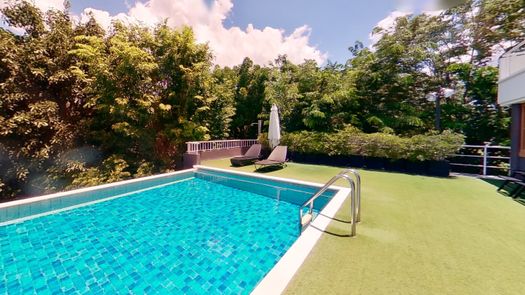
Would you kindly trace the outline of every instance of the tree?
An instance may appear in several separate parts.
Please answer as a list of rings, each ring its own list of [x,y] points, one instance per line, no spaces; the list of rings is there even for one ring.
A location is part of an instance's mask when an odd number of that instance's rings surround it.
[[[110,32],[105,32],[91,15],[86,23],[73,23],[68,10],[40,12],[29,1],[14,1],[1,11],[8,25],[23,30],[21,35],[0,27],[0,193],[2,198],[50,192],[67,188],[98,184],[175,169],[188,141],[229,138],[249,138],[256,134],[252,126],[259,119],[267,119],[272,103],[279,105],[283,130],[288,132],[305,130],[330,135],[339,130],[354,130],[358,128],[366,132],[396,133],[405,136],[425,133],[434,128],[435,104],[426,100],[426,94],[435,93],[443,101],[441,126],[466,134],[468,143],[478,143],[489,140],[500,143],[508,141],[509,110],[496,105],[497,70],[490,66],[496,55],[524,37],[525,14],[523,0],[472,0],[435,16],[423,14],[399,17],[391,29],[374,29],[381,37],[372,50],[359,43],[349,48],[352,56],[344,65],[330,62],[323,67],[310,60],[295,65],[281,55],[269,66],[256,65],[248,58],[233,68],[212,67],[212,51],[204,44],[197,43],[191,27],[171,28],[164,22],[153,28],[115,22]],[[456,89],[454,96],[444,97],[445,88]]]
[[[50,11],[45,14],[27,2],[23,1],[2,9],[2,13],[9,25],[24,29],[24,35],[16,35],[4,29],[0,29],[0,53],[2,57],[0,75],[0,95],[2,99],[0,107],[0,140],[6,156],[1,174],[2,181],[10,186],[4,195],[9,197],[15,194],[30,194],[44,190],[48,184],[48,180],[44,172],[62,152],[71,147],[80,132],[74,126],[81,116],[81,98],[75,90],[77,86],[76,78],[69,69],[72,60],[66,55],[73,45],[73,30],[68,11]]]
[[[211,139],[222,139],[229,138],[230,134],[230,129],[233,116],[236,112],[234,105],[235,87],[237,79],[235,71],[229,68],[221,68],[217,66],[214,68],[212,78],[210,91],[211,93],[211,100],[209,113],[207,117],[207,125],[210,131],[210,135]]]
[[[254,138],[256,135],[252,126],[258,119],[263,110],[263,105],[265,98],[266,81],[268,80],[268,69],[260,67],[259,65],[254,65],[252,59],[245,58],[240,66],[234,67],[234,71],[236,71],[237,81],[235,88],[235,95],[234,100],[236,111],[232,119],[231,130],[231,135],[235,138]]]

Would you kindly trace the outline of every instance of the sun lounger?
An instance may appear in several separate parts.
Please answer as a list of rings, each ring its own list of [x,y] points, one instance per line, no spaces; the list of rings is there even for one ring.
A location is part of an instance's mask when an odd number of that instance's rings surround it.
[[[525,187],[525,172],[517,170],[512,173],[511,176],[499,176],[504,182],[499,186],[500,187],[496,190],[499,191],[505,188],[505,186],[509,186],[513,184],[515,185],[515,188],[509,192],[510,197],[511,196],[516,197],[521,193],[522,193]]]
[[[277,146],[271,153],[269,157],[265,160],[257,161],[254,163],[256,170],[266,166],[286,166],[287,146]]]
[[[231,158],[230,161],[232,165],[233,166],[243,166],[252,164],[259,159],[261,150],[261,144],[253,144],[247,151],[243,156],[239,156]]]

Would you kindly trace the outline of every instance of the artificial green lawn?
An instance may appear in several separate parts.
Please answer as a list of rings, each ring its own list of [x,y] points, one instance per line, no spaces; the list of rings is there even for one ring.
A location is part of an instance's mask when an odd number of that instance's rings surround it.
[[[340,237],[348,233],[350,225],[336,220],[332,222],[285,291],[288,294],[525,294],[525,206],[496,192],[493,185],[478,179],[464,177],[438,178],[361,170],[362,180],[362,221],[357,228],[357,237]],[[266,174],[321,183],[326,182],[342,168],[289,163],[286,168]],[[227,159],[206,161],[203,165],[253,172],[253,167],[231,168]],[[348,200],[338,212],[336,219],[349,220],[349,204]]]

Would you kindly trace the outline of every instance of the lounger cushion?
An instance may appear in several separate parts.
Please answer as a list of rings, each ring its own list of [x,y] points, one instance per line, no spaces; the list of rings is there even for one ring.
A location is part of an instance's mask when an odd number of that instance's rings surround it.
[[[256,157],[252,157],[241,156],[237,157],[234,157],[230,159],[232,166],[236,166],[236,167],[240,166],[244,166],[253,164],[254,162],[258,160],[258,158]]]
[[[281,165],[285,165],[286,159],[287,150],[287,146],[277,146],[271,153],[267,159],[259,161],[256,161],[254,164],[256,169],[257,169],[257,165],[262,166],[277,165],[275,166]]]
[[[259,159],[262,145],[260,144],[253,144],[247,151],[243,156],[237,156],[230,159],[232,166],[243,166],[252,164],[257,160]]]

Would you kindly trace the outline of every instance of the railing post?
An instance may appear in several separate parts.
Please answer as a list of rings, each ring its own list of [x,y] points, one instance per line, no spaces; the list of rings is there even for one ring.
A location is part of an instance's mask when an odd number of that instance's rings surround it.
[[[351,192],[351,232],[350,236],[352,237],[356,235],[356,231],[357,215],[358,214],[357,207],[355,187],[354,181],[348,178],[350,184]]]
[[[487,167],[488,151],[488,147],[490,143],[491,142],[485,142],[485,144],[483,148],[483,176],[486,176],[487,174]]]
[[[512,172],[511,171],[511,161],[512,163],[511,157],[511,153],[509,148],[509,156],[508,163],[509,167],[507,171],[507,176],[511,176]]]

